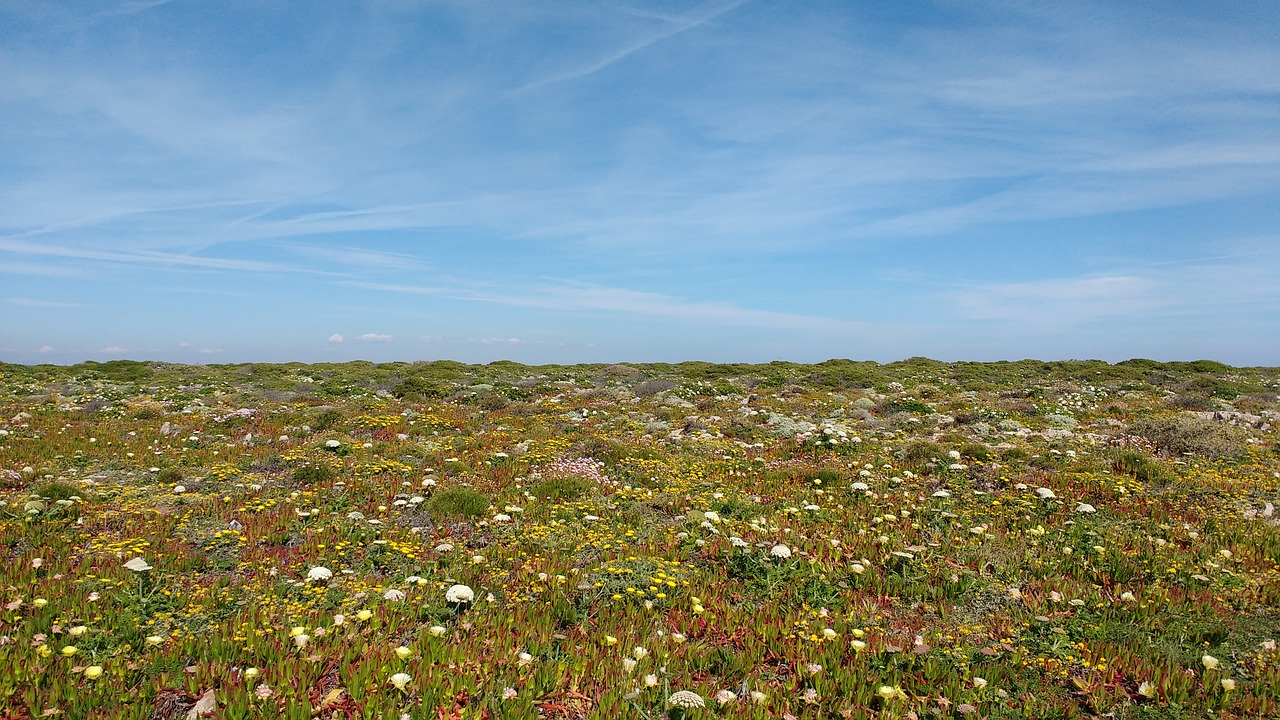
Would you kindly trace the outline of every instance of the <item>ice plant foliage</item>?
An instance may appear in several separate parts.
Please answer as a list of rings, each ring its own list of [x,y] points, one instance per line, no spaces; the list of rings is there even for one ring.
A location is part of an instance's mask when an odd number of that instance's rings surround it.
[[[1280,717],[1279,581],[1280,371],[1202,363],[940,363],[916,358],[898,363],[537,367],[446,363],[187,367],[119,362],[68,367],[0,365],[0,584],[0,718],[348,717],[806,718],[811,717]]]

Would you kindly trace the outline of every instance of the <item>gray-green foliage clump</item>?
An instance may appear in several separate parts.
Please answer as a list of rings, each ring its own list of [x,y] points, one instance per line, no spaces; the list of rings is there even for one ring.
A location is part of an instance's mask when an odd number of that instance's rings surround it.
[[[1236,457],[1243,454],[1244,433],[1238,428],[1207,418],[1175,416],[1147,418],[1138,421],[1129,426],[1128,433],[1146,438],[1161,453],[1168,455],[1194,454],[1211,459],[1227,457]]]

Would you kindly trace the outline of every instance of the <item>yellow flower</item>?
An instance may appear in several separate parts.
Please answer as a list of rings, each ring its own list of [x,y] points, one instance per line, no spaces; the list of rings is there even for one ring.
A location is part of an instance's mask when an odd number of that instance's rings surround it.
[[[67,632],[68,635],[72,637],[78,637],[85,634],[88,630],[87,626],[82,625],[78,625],[70,628]]]
[[[361,609],[357,614],[357,618],[362,621],[366,621],[372,618],[373,614],[370,610],[366,609]]]
[[[605,644],[611,646],[617,644],[618,640],[617,638],[611,635],[605,635]]]
[[[157,635],[152,635],[146,637],[145,641],[147,645],[152,646],[161,645],[164,641],[164,637]]]
[[[74,645],[69,645],[62,648],[61,653],[64,657],[70,657],[76,654],[78,650]]]
[[[86,668],[83,672],[85,678],[91,680],[95,680],[102,676],[103,672],[103,668],[97,665],[93,665]]]
[[[1236,683],[1234,679],[1228,678],[1224,678],[1220,681],[1222,689],[1228,692],[1233,691],[1236,687]]]
[[[401,659],[407,659],[412,655],[412,651],[409,647],[405,646],[400,646],[395,649],[396,655]]]
[[[257,678],[260,674],[260,670],[255,667],[249,667],[244,672],[244,677],[248,680],[253,680]]]

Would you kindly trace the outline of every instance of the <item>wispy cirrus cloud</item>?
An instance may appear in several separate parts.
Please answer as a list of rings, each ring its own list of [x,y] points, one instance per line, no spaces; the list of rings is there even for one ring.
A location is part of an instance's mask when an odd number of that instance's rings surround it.
[[[366,289],[521,307],[583,312],[607,312],[679,319],[691,322],[725,323],[771,327],[799,327],[849,332],[864,328],[863,324],[854,321],[751,309],[728,302],[688,300],[666,294],[571,282],[546,283],[522,288],[520,292],[496,292],[489,290],[454,287],[401,285],[350,281],[341,284]]]
[[[26,298],[8,298],[4,301],[8,304],[22,307],[45,308],[59,308],[66,309],[83,307],[83,303],[71,302],[54,301]]]

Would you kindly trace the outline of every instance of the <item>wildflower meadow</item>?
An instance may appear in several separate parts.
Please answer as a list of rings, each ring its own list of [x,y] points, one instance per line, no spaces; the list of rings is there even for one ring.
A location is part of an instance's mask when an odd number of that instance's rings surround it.
[[[645,364],[541,366],[439,362],[188,366],[122,361],[65,366],[0,366],[0,718],[681,718],[1280,718],[1280,370],[1201,361],[944,363],[915,357],[898,363]]]

